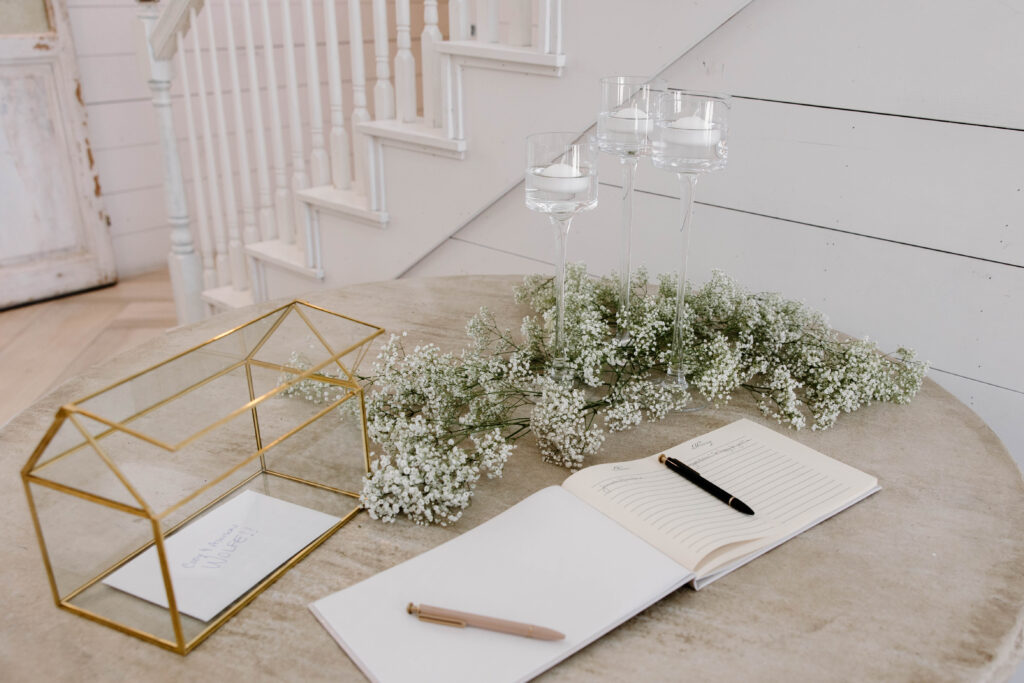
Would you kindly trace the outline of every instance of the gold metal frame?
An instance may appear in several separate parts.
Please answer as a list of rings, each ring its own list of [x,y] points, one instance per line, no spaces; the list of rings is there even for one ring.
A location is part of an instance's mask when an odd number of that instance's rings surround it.
[[[358,493],[267,468],[264,456],[271,449],[351,399],[358,399],[364,470],[369,473],[369,446],[364,395],[350,368],[357,368],[374,340],[385,329],[297,299],[78,400],[59,408],[51,425],[20,473],[56,606],[183,655],[188,653],[351,519],[362,509],[357,503],[341,520],[254,586],[192,638],[186,641],[176,603],[164,542],[169,535],[222,502],[261,475],[287,480],[358,500]],[[61,596],[32,491],[33,484],[151,521],[153,538],[114,562],[111,566],[69,592]],[[105,452],[97,441],[117,430],[172,454],[248,411],[252,414],[256,450],[239,462],[234,462],[219,475],[162,510],[154,510],[114,461]],[[275,315],[279,316],[244,358],[117,422],[80,407],[83,403]],[[168,640],[71,603],[73,599],[146,550],[156,546],[175,639]],[[201,388],[214,380],[244,366],[250,400],[214,422],[170,445],[128,426],[132,421]],[[344,388],[345,394],[269,443],[263,443],[256,407],[307,379]],[[45,477],[45,468],[84,448],[92,448],[138,504],[130,505]],[[305,370],[254,358],[290,314],[297,314],[328,353],[329,358]],[[368,328],[366,336],[345,348],[336,351],[302,308],[312,309]],[[165,531],[160,522],[191,501],[221,484],[258,458],[259,470],[231,487]],[[86,441],[40,462],[45,451],[62,426],[69,420]],[[290,379],[261,395],[253,394],[252,367],[258,367],[292,375]],[[78,416],[103,424],[106,430],[94,436],[83,426]],[[341,378],[319,373],[331,365],[340,370]],[[354,354],[354,359],[346,365],[341,359]]]

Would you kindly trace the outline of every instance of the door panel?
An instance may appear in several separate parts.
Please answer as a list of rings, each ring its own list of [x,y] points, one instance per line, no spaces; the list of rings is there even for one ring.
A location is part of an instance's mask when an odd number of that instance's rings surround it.
[[[38,10],[39,0],[8,0],[2,4],[9,20],[0,24],[10,35],[0,35],[0,309],[113,282],[116,278],[108,228],[89,147],[85,109],[80,100],[76,63],[63,0],[51,0],[42,16]],[[20,16],[10,7],[25,9]],[[26,30],[52,27],[35,33]]]
[[[15,34],[46,33],[51,31],[47,5],[45,0],[1,0],[0,5],[0,29],[5,34]]]

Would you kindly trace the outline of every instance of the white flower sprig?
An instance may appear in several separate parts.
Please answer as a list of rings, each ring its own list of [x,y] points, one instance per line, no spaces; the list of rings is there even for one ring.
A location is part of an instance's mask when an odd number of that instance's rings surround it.
[[[453,524],[469,504],[481,474],[499,478],[518,438],[532,433],[545,460],[575,470],[602,446],[606,433],[629,429],[684,407],[691,397],[675,384],[661,382],[669,356],[675,313],[675,280],[665,275],[651,288],[645,271],[635,273],[630,310],[617,311],[617,278],[590,278],[581,264],[566,270],[565,342],[570,378],[556,381],[549,374],[552,358],[549,341],[554,324],[554,291],[551,277],[530,275],[516,291],[516,301],[527,303],[535,312],[523,320],[520,336],[499,327],[485,308],[466,325],[472,343],[457,356],[428,343],[406,352],[400,337],[392,337],[376,360],[371,380],[377,389],[367,401],[368,429],[380,450],[364,483],[360,500],[374,518],[392,522],[401,514],[418,523]],[[906,348],[884,357],[870,340],[841,340],[819,313],[776,294],[750,294],[718,271],[706,285],[688,296],[684,319],[682,360],[692,387],[714,404],[726,403],[741,386],[757,395],[762,413],[795,428],[828,429],[840,415],[875,401],[907,403],[919,389],[927,368]]]

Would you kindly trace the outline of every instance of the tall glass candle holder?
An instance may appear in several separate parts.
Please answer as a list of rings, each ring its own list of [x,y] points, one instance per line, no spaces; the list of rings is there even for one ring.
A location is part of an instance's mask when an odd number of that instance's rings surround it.
[[[694,92],[681,90],[670,90],[656,95],[655,119],[653,127],[651,149],[652,161],[655,166],[676,173],[680,182],[681,231],[682,251],[679,264],[675,324],[666,381],[687,387],[686,374],[687,370],[682,338],[688,252],[693,204],[698,174],[724,169],[727,159],[728,116],[732,100],[726,95]]]
[[[598,145],[601,151],[619,157],[622,165],[622,218],[620,236],[620,274],[619,311],[623,317],[628,313],[630,303],[632,199],[639,159],[650,153],[650,139],[654,119],[652,93],[666,90],[664,80],[633,76],[613,76],[601,78],[601,108],[598,119],[597,132]],[[628,336],[620,328],[619,339],[624,342]]]
[[[547,215],[555,229],[557,258],[555,287],[556,301],[556,321],[553,345],[553,371],[556,377],[564,380],[567,375],[567,362],[564,337],[564,305],[566,242],[573,219],[578,212],[595,208],[598,198],[597,161],[597,148],[592,138],[583,138],[577,133],[554,132],[537,134],[527,137],[527,161],[525,175],[525,199],[527,208]]]

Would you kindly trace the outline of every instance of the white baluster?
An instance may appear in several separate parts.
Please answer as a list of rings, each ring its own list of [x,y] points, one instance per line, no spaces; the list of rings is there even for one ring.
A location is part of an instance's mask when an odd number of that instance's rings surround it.
[[[538,0],[538,46],[541,53],[552,54],[551,45],[551,38],[550,31],[551,25],[550,21],[552,0]]]
[[[561,0],[540,0],[539,23],[539,46],[542,52],[549,54],[562,54],[562,7]]]
[[[383,211],[385,206],[385,184],[383,172],[383,147],[379,140],[372,137],[367,137],[367,165],[368,183],[367,206],[372,211]]]
[[[470,40],[470,20],[468,2],[470,0],[449,0],[449,39],[453,41]]]
[[[411,17],[409,0],[396,0],[395,6],[397,38],[397,51],[395,59],[395,90],[396,118],[403,122],[415,122],[417,112],[416,91],[416,67],[414,58],[411,51],[411,40],[410,27]]]
[[[455,140],[464,140],[463,110],[460,104],[463,100],[462,93],[462,69],[451,54],[443,54],[441,62],[441,68],[444,80],[443,95],[443,121],[447,138]]]
[[[190,149],[193,189],[196,211],[196,222],[200,245],[200,253],[203,266],[203,289],[211,289],[217,286],[217,277],[214,261],[214,251],[207,214],[203,179],[200,170],[200,150],[196,133],[192,104],[192,91],[189,79],[186,56],[182,36],[179,32],[176,37],[180,74],[181,74],[187,133],[187,137]]]
[[[214,152],[213,137],[207,100],[207,91],[202,61],[202,52],[200,46],[198,21],[195,9],[190,7],[190,23],[192,27],[193,61],[196,69],[201,121],[202,125],[207,188],[210,194],[211,218],[215,252],[215,267],[217,275],[217,284],[222,287],[231,283],[231,274],[223,209],[218,181],[217,164]]]
[[[309,104],[309,126],[311,145],[311,154],[310,158],[312,182],[315,187],[330,184],[330,163],[326,149],[323,127],[323,113],[321,96],[314,14],[312,0],[303,0],[305,31],[305,48],[307,79],[306,85]],[[325,0],[325,4],[331,1]]]
[[[355,182],[358,189],[368,196],[367,151],[367,142],[364,135],[356,130],[356,124],[370,120],[367,104],[365,81],[364,48],[360,2],[353,0],[348,2],[349,22],[349,34],[353,98],[352,125],[352,142],[354,162]]]
[[[239,181],[242,201],[243,229],[243,244],[251,244],[260,241],[260,237],[256,222],[255,208],[248,151],[249,143],[242,101],[240,80],[231,9],[231,0],[223,0],[227,49],[232,89],[232,96],[235,130],[235,141],[239,170]]]
[[[263,241],[277,238],[277,231],[271,197],[268,163],[257,65],[256,61],[254,36],[250,4],[250,0],[242,0],[246,57],[249,74],[250,102],[257,163],[258,206],[260,233]]]
[[[304,254],[308,248],[305,236],[309,233],[307,205],[298,200],[297,192],[308,187],[309,183],[306,171],[302,124],[300,111],[293,35],[289,1],[282,0],[282,29],[284,40],[285,74],[288,97],[289,126],[292,161],[292,202],[295,219],[295,241]]]
[[[351,184],[351,176],[348,139],[345,131],[341,73],[335,0],[324,0],[324,12],[327,68],[328,74],[331,127],[329,141],[329,151],[332,181],[335,187],[341,189],[348,189]]]
[[[442,104],[441,67],[436,48],[437,43],[442,41],[443,37],[438,27],[438,15],[437,0],[424,0],[424,29],[421,35],[421,58],[424,120],[427,125],[439,128],[442,124]]]
[[[241,291],[248,288],[248,280],[243,246],[238,223],[238,208],[236,202],[233,174],[228,141],[226,120],[224,112],[222,92],[217,57],[215,31],[212,11],[208,9],[206,13],[209,43],[208,48],[213,84],[213,94],[217,123],[221,170],[221,179],[223,188],[228,241],[228,250],[232,288]]]
[[[477,0],[476,5],[476,37],[478,41],[488,43],[496,43],[499,39],[499,11],[498,0]]]
[[[170,93],[173,64],[168,60],[156,60],[148,41],[157,19],[156,9],[147,7],[140,12],[139,16],[145,27],[147,39],[144,58],[148,67],[149,84],[159,127],[164,166],[164,177],[168,218],[171,228],[171,250],[168,257],[169,269],[178,320],[183,323],[195,322],[204,318],[204,309],[201,298],[202,284],[202,267],[199,256],[195,251],[190,229],[185,190],[173,121]]]
[[[509,28],[507,44],[515,46],[531,46],[532,22],[532,0],[512,0],[509,4]]]
[[[552,15],[553,54],[562,55],[563,22],[562,0],[551,0],[552,6]]]
[[[387,10],[386,0],[373,0],[374,42],[377,80],[374,86],[374,116],[375,120],[395,119],[395,92],[390,80],[390,71],[388,63],[389,46],[388,41]]]
[[[294,214],[291,194],[289,190],[283,140],[283,125],[280,112],[278,84],[277,79],[268,0],[261,0],[261,10],[263,25],[263,45],[270,117],[270,130],[274,163],[275,191],[274,198],[275,220],[279,238],[287,243],[294,243]]]

